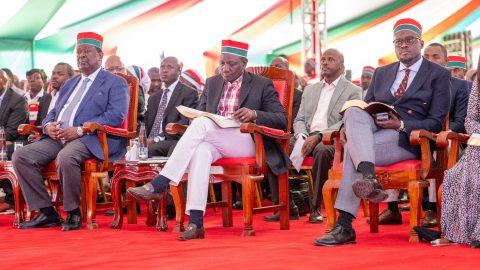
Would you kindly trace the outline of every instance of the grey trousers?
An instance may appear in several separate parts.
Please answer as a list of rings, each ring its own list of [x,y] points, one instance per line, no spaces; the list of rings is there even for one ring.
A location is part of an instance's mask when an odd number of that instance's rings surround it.
[[[14,152],[12,159],[14,169],[21,187],[26,202],[30,210],[35,210],[46,207],[52,206],[50,197],[46,190],[41,172],[42,168],[47,165],[56,158],[57,172],[62,186],[64,211],[70,211],[80,207],[81,180],[82,182],[81,169],[83,161],[94,157],[83,143],[78,139],[74,140],[63,145],[58,141],[48,138],[28,145]]]
[[[359,207],[360,199],[353,192],[352,185],[355,180],[362,178],[362,174],[356,170],[360,162],[371,162],[378,166],[386,166],[403,160],[416,159],[416,156],[398,145],[399,137],[399,131],[392,129],[383,129],[378,127],[371,116],[360,108],[352,107],[345,112],[344,119],[346,131],[347,142],[344,149],[343,173],[340,186],[335,205],[336,209],[344,211],[356,216]]]

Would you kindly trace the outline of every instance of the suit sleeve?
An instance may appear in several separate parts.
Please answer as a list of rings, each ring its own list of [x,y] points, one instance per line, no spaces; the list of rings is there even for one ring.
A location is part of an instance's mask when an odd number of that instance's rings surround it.
[[[437,133],[441,131],[443,123],[449,111],[450,105],[450,86],[451,88],[450,79],[450,74],[448,70],[444,69],[436,69],[438,70],[437,74],[432,74],[431,89],[432,87],[432,98],[430,107],[426,118],[422,120],[404,120],[404,124],[407,134],[414,130],[424,129],[433,132]]]
[[[449,128],[453,131],[459,133],[465,133],[465,119],[467,114],[468,96],[468,92],[470,91],[463,87],[458,89],[454,97],[452,97],[454,105],[450,113],[450,119]]]
[[[374,102],[375,100],[373,93],[374,91],[374,86],[376,82],[377,72],[376,70],[373,75],[368,89],[365,97],[364,100],[367,103]],[[361,96],[360,94],[360,98],[361,100]]]
[[[113,81],[110,87],[107,108],[104,113],[85,122],[94,122],[98,123],[102,125],[106,125],[114,127],[119,127],[125,118],[127,113],[130,99],[128,91],[128,87],[126,81],[122,78],[116,77]]]
[[[7,141],[12,141],[16,140],[19,136],[17,129],[20,124],[27,123],[28,119],[28,108],[27,101],[23,98],[15,100],[11,100],[15,102],[12,107],[5,127],[5,133]]]
[[[192,108],[196,108],[198,105],[198,93],[194,90],[186,89],[184,90],[188,90],[185,98],[183,99],[182,104],[184,106]],[[180,120],[178,123],[185,125],[188,125],[189,123],[189,119],[184,116],[180,114],[181,119]]]
[[[143,122],[145,118],[145,114],[146,110],[145,105],[145,96],[142,87],[139,87],[138,96],[138,108],[137,121],[139,122]]]
[[[258,125],[262,125],[273,128],[280,129],[284,130],[287,126],[287,118],[286,113],[284,108],[281,104],[279,99],[278,94],[274,88],[273,84],[271,80],[266,80],[263,86],[261,110],[256,110],[257,114],[257,118],[256,122]]]
[[[209,79],[207,79],[205,85],[204,90],[201,95],[197,105],[197,109],[202,111],[206,111],[206,107],[208,98],[208,94],[210,87],[211,80]]]

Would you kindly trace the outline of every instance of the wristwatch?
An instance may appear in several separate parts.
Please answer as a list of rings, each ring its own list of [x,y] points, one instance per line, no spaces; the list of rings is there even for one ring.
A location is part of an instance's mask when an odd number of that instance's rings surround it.
[[[80,137],[82,137],[84,134],[82,127],[78,126],[80,127],[77,127],[77,135]]]

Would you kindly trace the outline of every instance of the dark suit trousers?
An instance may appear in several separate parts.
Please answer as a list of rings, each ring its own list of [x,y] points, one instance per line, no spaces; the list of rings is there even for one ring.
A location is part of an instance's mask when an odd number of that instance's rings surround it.
[[[170,156],[174,149],[178,141],[179,140],[166,140],[150,144],[148,147],[148,155],[149,157],[156,156]]]
[[[63,205],[65,211],[70,211],[80,207],[80,199],[82,175],[82,163],[93,156],[83,143],[79,139],[66,143],[64,146],[61,142],[48,138],[44,139],[30,144],[14,152],[12,160],[15,172],[17,175],[26,202],[30,210],[35,210],[46,207],[52,206],[51,199],[45,188],[44,181],[41,173],[42,167],[46,166],[56,158],[57,173],[61,181],[63,196]]]
[[[312,173],[314,180],[314,185],[312,201],[312,209],[319,209],[323,198],[322,189],[324,184],[328,178],[328,172],[332,164],[331,164],[334,158],[335,146],[331,145],[324,145],[323,143],[319,143],[313,150],[313,158]]]

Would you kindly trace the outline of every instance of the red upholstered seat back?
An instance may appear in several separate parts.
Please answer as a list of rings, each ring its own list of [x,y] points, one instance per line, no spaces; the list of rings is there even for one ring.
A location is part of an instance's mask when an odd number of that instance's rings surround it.
[[[127,81],[130,98],[129,108],[128,109],[127,114],[123,122],[120,127],[121,128],[126,129],[130,132],[135,132],[137,128],[138,101],[139,82],[137,78],[133,76],[128,75],[119,73],[114,73],[123,78]]]
[[[281,103],[285,108],[285,100],[286,92],[286,87],[287,85],[285,80],[273,80],[274,87],[276,90],[278,94]]]

